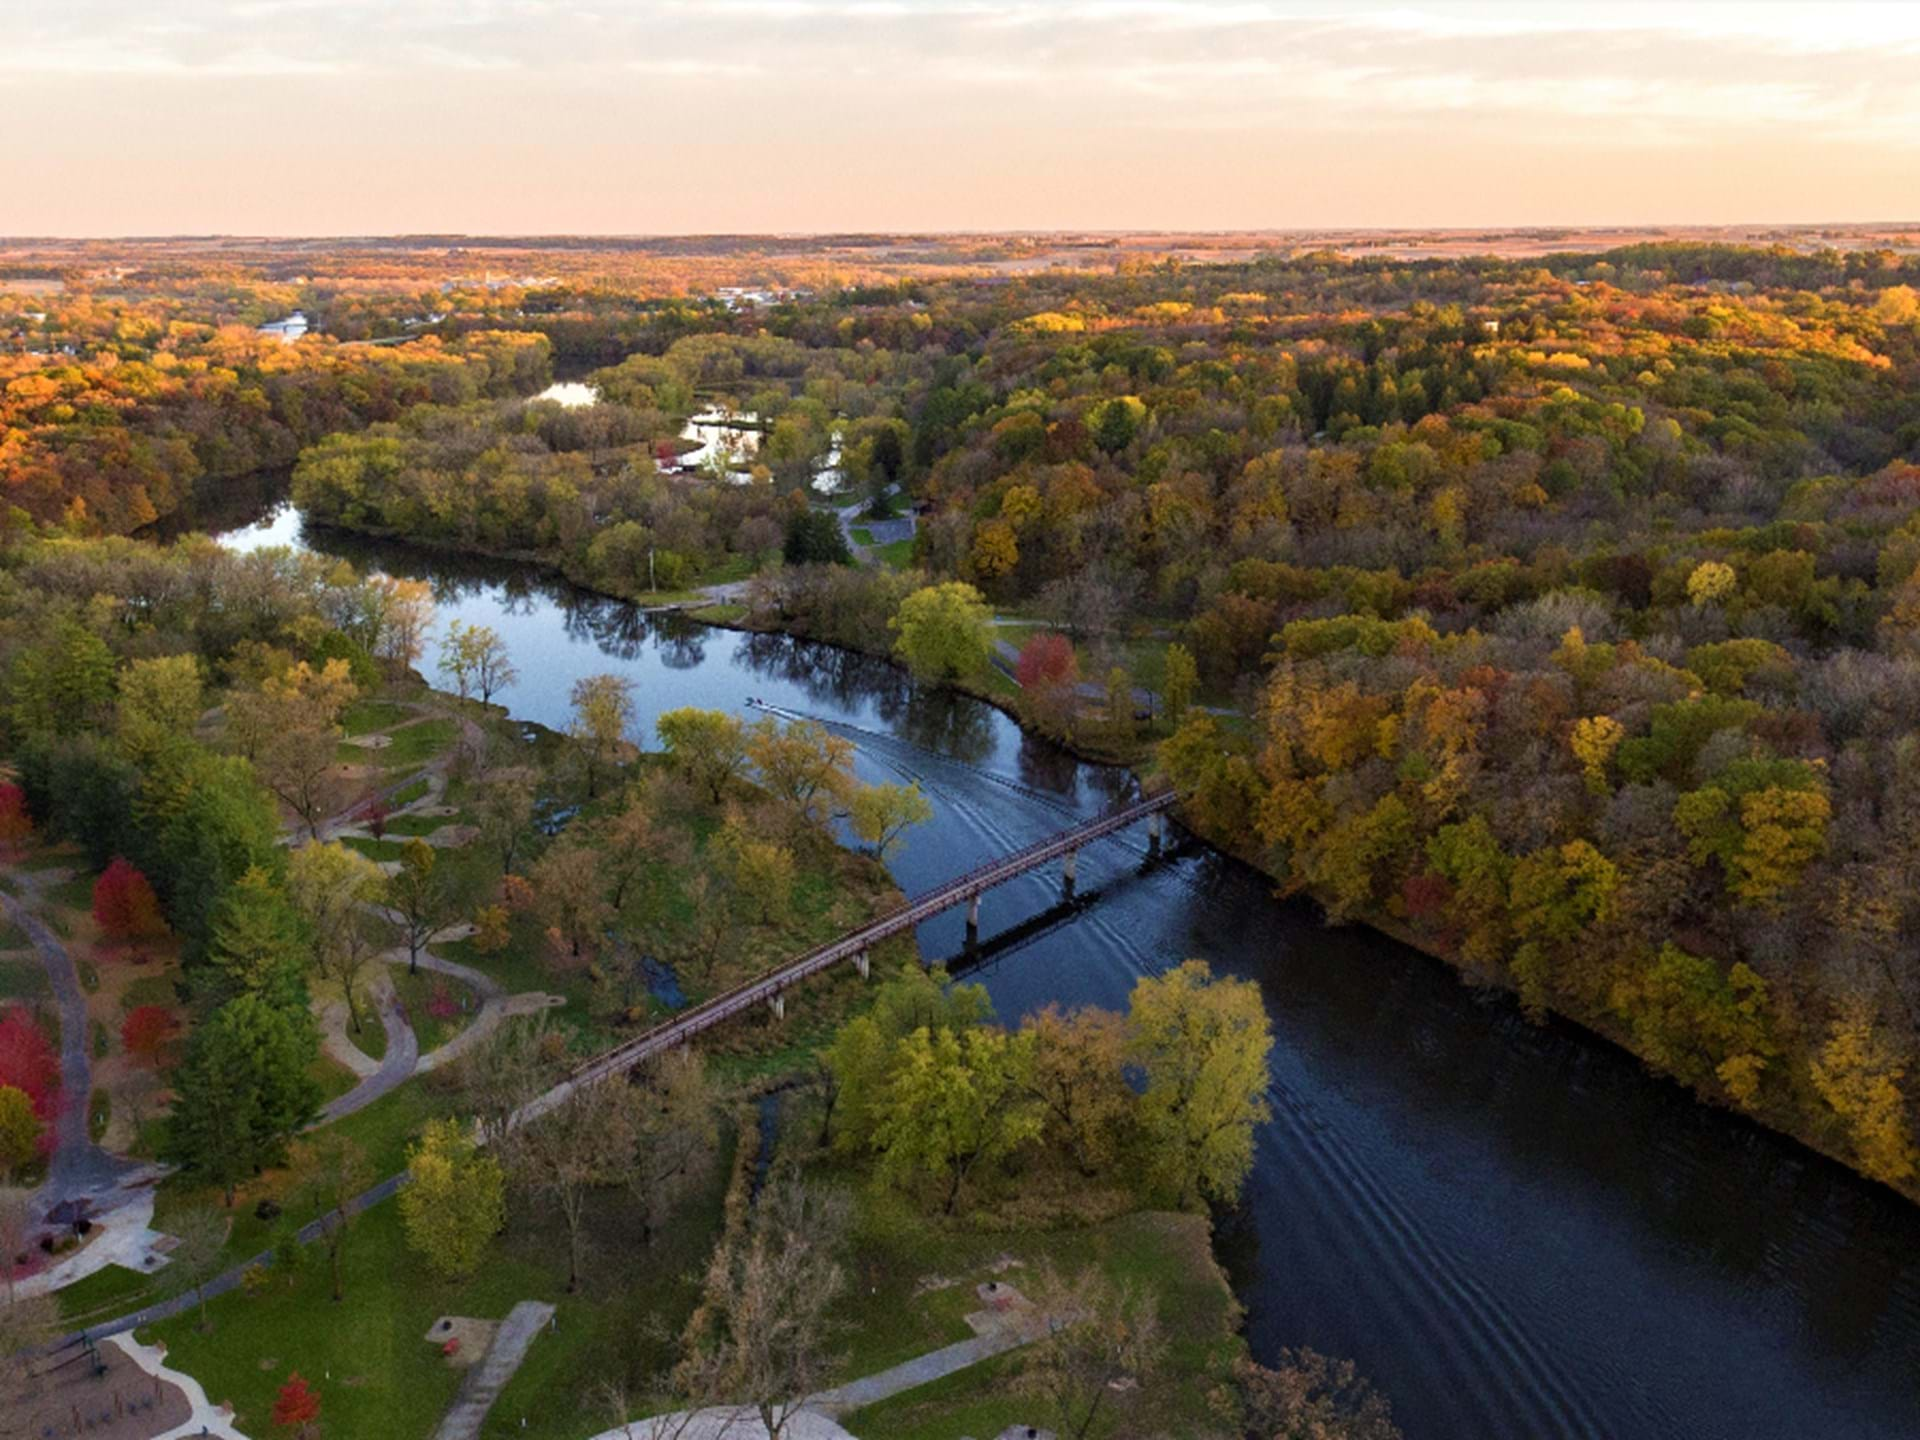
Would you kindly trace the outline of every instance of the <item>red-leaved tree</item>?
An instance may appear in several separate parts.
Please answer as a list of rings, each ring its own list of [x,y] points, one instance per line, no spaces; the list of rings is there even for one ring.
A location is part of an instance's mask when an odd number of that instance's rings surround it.
[[[177,1033],[178,1023],[172,1011],[165,1005],[150,1004],[137,1007],[128,1014],[122,1024],[121,1037],[123,1047],[130,1056],[154,1069],[158,1069],[169,1045]]]
[[[50,1152],[54,1139],[54,1127],[61,1101],[61,1072],[58,1058],[50,1041],[25,1007],[15,1004],[0,1011],[0,1085],[11,1085],[24,1092],[32,1103],[35,1115],[43,1122],[42,1149]]]
[[[122,857],[115,857],[95,883],[93,894],[93,915],[102,932],[111,938],[128,942],[157,940],[165,935],[167,929],[156,894],[144,874]]]
[[[23,790],[16,784],[0,782],[0,855],[14,854],[32,834],[32,825]]]
[[[1022,687],[1030,689],[1040,685],[1078,682],[1078,661],[1072,644],[1066,636],[1056,632],[1047,631],[1034,634],[1021,649],[1015,668],[1015,678]]]
[[[317,1424],[321,1411],[321,1398],[305,1378],[295,1370],[279,1391],[271,1412],[272,1423],[277,1427],[292,1430],[303,1436],[317,1433]]]

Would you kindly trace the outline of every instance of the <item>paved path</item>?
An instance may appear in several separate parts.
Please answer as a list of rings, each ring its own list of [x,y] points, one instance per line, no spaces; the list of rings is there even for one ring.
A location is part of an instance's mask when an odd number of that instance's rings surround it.
[[[44,967],[60,1015],[61,1033],[61,1105],[55,1121],[55,1145],[46,1180],[33,1194],[35,1216],[43,1217],[61,1201],[86,1198],[103,1211],[125,1200],[116,1194],[125,1178],[142,1168],[136,1163],[120,1159],[93,1142],[88,1130],[91,1089],[90,1027],[85,996],[69,951],[51,929],[16,898],[0,891],[0,909],[26,935]]]
[[[115,1335],[106,1342],[118,1346],[144,1372],[178,1388],[185,1396],[192,1412],[188,1420],[155,1436],[152,1440],[182,1440],[186,1437],[217,1436],[225,1440],[248,1440],[235,1426],[227,1409],[211,1405],[201,1384],[190,1376],[164,1366],[164,1349],[156,1345],[141,1345],[129,1335]]]
[[[386,1034],[386,1051],[375,1069],[366,1074],[354,1088],[324,1105],[312,1129],[361,1110],[402,1084],[414,1074],[419,1058],[417,1037],[388,986],[380,986],[373,1001]],[[328,1052],[358,1071],[362,1065],[371,1064],[370,1058],[353,1046],[344,1029],[335,1032],[330,1026],[326,1034]],[[342,1049],[359,1057],[359,1065],[341,1053]]]
[[[554,1313],[554,1306],[543,1302],[525,1301],[516,1304],[497,1330],[482,1359],[468,1371],[452,1406],[434,1434],[434,1440],[476,1440],[491,1406],[522,1363],[528,1348]]]

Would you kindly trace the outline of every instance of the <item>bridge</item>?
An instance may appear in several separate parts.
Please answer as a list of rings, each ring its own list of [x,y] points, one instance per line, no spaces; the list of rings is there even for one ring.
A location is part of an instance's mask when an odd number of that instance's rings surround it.
[[[713,997],[580,1064],[557,1090],[542,1097],[513,1119],[515,1124],[545,1111],[579,1087],[616,1075],[679,1045],[724,1020],[763,1004],[783,1016],[785,991],[809,977],[851,959],[864,979],[870,971],[870,947],[962,903],[966,904],[968,941],[977,939],[981,898],[991,888],[1057,860],[1063,861],[1063,883],[1070,896],[1075,883],[1077,855],[1081,847],[1146,819],[1152,850],[1159,850],[1165,813],[1176,803],[1176,793],[1169,791],[1137,801],[988,862],[751,980]]]

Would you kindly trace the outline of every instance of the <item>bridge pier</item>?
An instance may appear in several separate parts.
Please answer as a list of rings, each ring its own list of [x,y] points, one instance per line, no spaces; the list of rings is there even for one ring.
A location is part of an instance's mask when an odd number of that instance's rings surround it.
[[[1077,850],[1068,850],[1063,861],[1063,890],[1066,898],[1071,900],[1075,891],[1077,876]]]
[[[870,955],[868,951],[862,949],[855,957],[855,967],[860,977],[864,980],[870,978]]]
[[[1162,847],[1164,820],[1163,812],[1155,811],[1148,818],[1149,855],[1158,855]]]
[[[977,941],[978,937],[981,896],[976,894],[969,899],[966,918],[966,944],[972,947]]]
[[[774,995],[768,998],[767,1003],[769,1009],[776,1021],[784,1021],[785,1009],[784,993]]]

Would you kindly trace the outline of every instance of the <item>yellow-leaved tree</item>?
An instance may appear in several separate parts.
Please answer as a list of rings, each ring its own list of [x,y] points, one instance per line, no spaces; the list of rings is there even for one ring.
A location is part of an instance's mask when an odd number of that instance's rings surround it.
[[[450,1277],[471,1275],[505,1219],[503,1171],[496,1158],[479,1150],[467,1129],[453,1118],[429,1121],[420,1139],[407,1151],[411,1181],[399,1194],[402,1221],[409,1244],[437,1274]]]
[[[1877,1027],[1867,1005],[1851,1001],[1833,1023],[1828,1038],[1810,1068],[1812,1083],[1844,1126],[1862,1170],[1871,1177],[1890,1183],[1904,1182],[1914,1175],[1916,1159],[1911,1126],[1901,1085],[1906,1070],[1900,1056]]]

